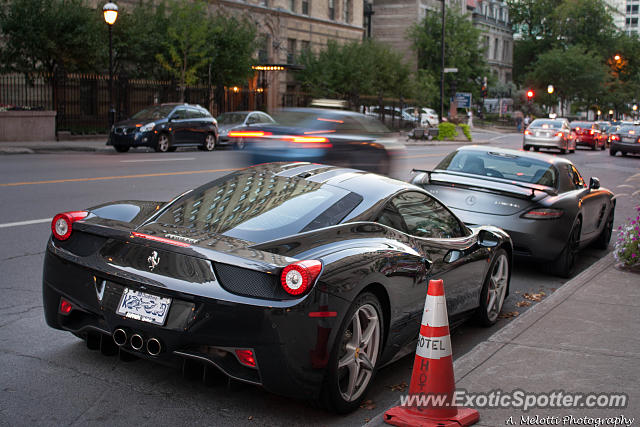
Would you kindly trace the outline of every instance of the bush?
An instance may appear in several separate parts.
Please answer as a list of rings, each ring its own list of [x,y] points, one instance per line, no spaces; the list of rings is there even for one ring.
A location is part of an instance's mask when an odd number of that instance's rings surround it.
[[[458,135],[456,129],[456,125],[452,123],[448,122],[441,122],[438,126],[438,135],[436,139],[441,141],[446,139],[448,140],[452,140]]]
[[[627,222],[625,225],[618,227],[618,237],[615,243],[613,254],[617,261],[628,267],[640,266],[640,206],[637,207],[638,214],[635,219],[627,218]]]
[[[461,123],[459,126],[462,130],[468,141],[472,141],[472,137],[471,135],[469,126],[466,124]]]

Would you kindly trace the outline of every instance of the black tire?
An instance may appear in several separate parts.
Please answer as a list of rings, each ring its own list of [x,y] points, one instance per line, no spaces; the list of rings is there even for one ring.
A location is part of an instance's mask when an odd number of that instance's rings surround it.
[[[533,146],[533,150],[536,152],[540,151],[539,150],[539,147],[535,146]]]
[[[607,218],[603,228],[600,234],[592,244],[597,249],[605,250],[608,248],[611,237],[613,231],[613,227],[615,212],[615,204],[613,204],[610,212]]]
[[[202,151],[212,151],[216,148],[217,142],[216,138],[214,133],[209,133],[205,136],[205,140],[203,144],[197,147]]]
[[[128,152],[130,148],[130,146],[116,145],[114,145],[114,149],[118,152],[121,153]]]
[[[573,149],[569,150],[570,155],[571,154],[574,154],[575,153],[575,149]]]
[[[610,156],[616,156],[616,151],[611,148],[610,147],[609,152]]]
[[[563,148],[561,150],[560,148],[560,153],[562,154],[566,154],[567,152],[567,150]]]
[[[606,148],[605,144],[603,143],[601,147],[601,151],[604,151]]]
[[[382,352],[384,337],[384,321],[382,307],[375,295],[365,292],[357,297],[349,309],[337,334],[329,359],[326,376],[320,398],[322,406],[336,413],[345,414],[356,410],[364,399],[367,391],[375,377],[379,360]],[[370,326],[372,329],[370,340],[364,345],[358,344],[353,352],[353,362],[341,368],[338,365],[341,360],[349,363],[351,355],[347,346],[351,340],[357,339],[353,332],[353,326],[357,314],[358,322],[365,321],[365,326],[361,326],[361,340]],[[356,371],[354,383],[359,382],[360,386],[355,385],[351,391],[351,398],[344,396],[349,394],[349,373],[351,364]],[[358,381],[358,372],[366,371],[365,375]],[[375,317],[366,318],[367,314],[375,313]],[[371,326],[375,320],[377,327]]]
[[[170,138],[168,134],[166,133],[162,133],[158,136],[158,140],[154,148],[156,152],[166,152],[170,151],[171,145]]]
[[[530,151],[530,146],[526,145],[523,145],[523,150],[526,151]]]
[[[579,247],[579,243],[581,230],[581,222],[579,219],[572,229],[564,248],[556,260],[554,264],[556,274],[564,278],[570,278],[575,268],[575,260],[576,260]]]
[[[596,151],[598,147],[597,144],[598,143],[593,143],[595,144],[591,147],[592,151]]]
[[[476,316],[480,324],[487,327],[491,326],[497,322],[499,314],[503,306],[505,297],[508,292],[509,286],[511,269],[507,252],[503,249],[499,249],[495,254],[487,271],[480,297],[480,304],[476,312]],[[489,306],[492,295],[496,290],[498,291],[491,308]]]

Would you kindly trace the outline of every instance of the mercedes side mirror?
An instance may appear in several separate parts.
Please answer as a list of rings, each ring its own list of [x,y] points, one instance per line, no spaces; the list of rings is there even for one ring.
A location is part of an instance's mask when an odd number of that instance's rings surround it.
[[[492,232],[487,230],[480,230],[478,237],[478,244],[483,247],[489,248],[496,247],[500,240],[499,236]]]
[[[589,188],[595,190],[600,188],[600,182],[598,178],[596,177],[591,177],[590,179]]]

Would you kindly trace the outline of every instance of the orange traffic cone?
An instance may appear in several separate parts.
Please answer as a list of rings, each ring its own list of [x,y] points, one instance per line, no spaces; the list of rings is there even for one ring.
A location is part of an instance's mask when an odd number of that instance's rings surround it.
[[[384,415],[384,422],[397,426],[420,426],[457,427],[474,425],[479,419],[479,413],[473,409],[454,406],[453,401],[455,385],[449,329],[443,280],[430,280],[421,324],[420,333],[409,390],[409,396],[404,406],[397,406],[386,411]]]

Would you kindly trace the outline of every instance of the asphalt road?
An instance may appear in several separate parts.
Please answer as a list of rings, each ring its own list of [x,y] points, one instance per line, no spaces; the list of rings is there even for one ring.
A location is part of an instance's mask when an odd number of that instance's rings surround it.
[[[3,293],[0,307],[0,425],[222,425],[360,425],[394,403],[401,393],[390,388],[408,380],[413,360],[409,357],[381,370],[369,395],[371,402],[351,415],[342,417],[329,414],[306,403],[272,395],[255,386],[229,385],[222,377],[209,384],[183,378],[179,371],[142,360],[127,362],[86,349],[83,342],[70,334],[47,328],[42,313],[41,290],[42,260],[51,217],[58,212],[79,209],[112,200],[163,200],[243,166],[239,153],[234,151],[216,151],[212,153],[185,151],[163,154],[135,150],[124,155],[113,152],[12,155],[0,156],[0,240],[0,287]],[[616,227],[635,212],[631,193],[640,189],[640,158],[611,158],[608,153],[580,149],[570,156],[587,181],[592,176],[599,176],[602,185],[619,194],[615,223]],[[522,312],[529,308],[517,306],[525,293],[551,293],[565,282],[546,272],[544,266],[517,261],[514,267],[510,295],[502,312]],[[395,165],[393,176],[406,179],[411,168],[430,168],[456,146],[413,146]],[[468,323],[453,332],[454,357],[459,357],[509,322],[510,318],[503,318],[493,328],[483,329]],[[474,132],[475,140],[505,147],[520,148],[521,135]],[[581,253],[577,271],[585,269],[604,255],[605,251],[587,249]]]

